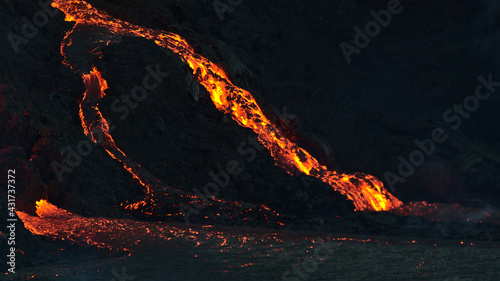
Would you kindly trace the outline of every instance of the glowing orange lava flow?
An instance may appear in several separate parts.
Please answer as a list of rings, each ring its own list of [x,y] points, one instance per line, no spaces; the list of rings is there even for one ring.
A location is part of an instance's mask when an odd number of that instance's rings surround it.
[[[247,228],[229,227],[206,225],[187,225],[183,223],[151,222],[137,221],[128,219],[94,218],[84,217],[59,208],[45,200],[36,201],[36,217],[20,211],[15,212],[23,222],[25,227],[32,233],[36,235],[43,235],[55,239],[68,240],[79,245],[85,245],[114,250],[133,251],[144,246],[151,246],[156,247],[164,245],[192,243],[196,246],[208,246],[222,252],[226,251],[230,248],[247,248],[265,245],[279,251],[287,241],[295,241],[302,240],[316,242],[314,238],[291,232],[282,231],[278,233],[268,230],[264,230]],[[342,241],[347,238],[338,238]]]
[[[230,115],[241,126],[252,129],[258,136],[260,142],[268,149],[278,165],[291,174],[297,169],[306,174],[317,178],[330,185],[337,191],[348,197],[354,204],[356,210],[378,211],[389,210],[399,207],[403,203],[385,189],[382,182],[370,175],[361,173],[349,174],[342,174],[329,170],[310,154],[285,137],[282,133],[263,113],[253,96],[247,91],[236,86],[231,82],[223,69],[197,53],[189,43],[178,35],[173,33],[141,27],[112,17],[106,13],[98,10],[85,1],[73,0],[56,0],[52,3],[53,7],[62,10],[66,16],[65,21],[74,21],[78,24],[94,26],[105,28],[118,35],[142,37],[153,41],[158,45],[171,50],[182,58],[193,70],[193,74],[197,81],[207,89],[215,106],[221,111]]]
[[[102,144],[105,149],[111,157],[121,162],[124,166],[133,176],[137,180],[145,187],[147,194],[151,194],[151,180],[144,180],[143,177],[138,176],[137,170],[141,169],[139,165],[129,161],[125,154],[117,146],[110,133],[110,126],[100,111],[96,102],[105,96],[105,90],[108,89],[107,83],[100,72],[95,68],[93,68],[90,73],[83,75],[83,78],[86,90],[80,103],[80,110],[79,112],[80,118],[85,135],[89,136],[95,143]],[[159,180],[154,183],[158,184]]]
[[[80,245],[87,245],[115,250],[123,250],[130,251],[133,247],[143,245],[146,243],[159,244],[167,242],[172,239],[187,240],[200,243],[205,239],[213,238],[213,234],[207,233],[201,233],[188,225],[157,222],[140,222],[127,219],[89,218],[80,216],[59,208],[44,200],[36,202],[36,212],[38,216],[32,216],[18,210],[17,214],[29,231],[36,235],[42,235],[57,239],[69,240]],[[144,242],[140,240],[146,238]]]
[[[147,189],[147,193],[151,194],[151,185],[160,186],[161,182],[148,173],[138,164],[132,161],[126,157],[125,153],[118,148],[110,133],[110,126],[99,110],[97,102],[105,96],[105,90],[108,89],[107,83],[100,72],[94,67],[89,74],[84,74],[83,78],[86,89],[82,100],[80,104],[80,117],[82,125],[84,129],[84,133],[92,139],[96,143],[101,143],[111,157],[121,162],[124,166],[133,176],[137,180]],[[182,191],[169,188],[170,191],[176,193],[182,193]],[[139,173],[147,176],[140,177]]]
[[[84,132],[88,136],[96,143],[101,144],[110,156],[122,163],[125,169],[132,174],[133,178],[139,182],[146,190],[146,199],[124,206],[129,210],[141,209],[144,214],[151,215],[161,212],[163,215],[174,216],[186,215],[182,213],[174,213],[164,214],[160,205],[168,204],[170,208],[178,210],[178,205],[183,204],[190,206],[195,204],[211,206],[217,208],[214,212],[218,217],[223,215],[227,218],[234,218],[236,213],[241,218],[259,214],[263,215],[266,220],[273,219],[277,224],[284,225],[276,219],[281,215],[264,205],[256,206],[249,204],[244,206],[238,202],[232,202],[221,199],[214,198],[209,202],[204,202],[200,196],[167,186],[163,182],[152,175],[135,162],[128,158],[124,152],[118,148],[110,133],[110,126],[100,111],[98,105],[98,101],[105,96],[105,91],[108,87],[106,81],[97,69],[93,68],[89,74],[84,74],[83,78],[86,90],[80,103],[80,117]]]

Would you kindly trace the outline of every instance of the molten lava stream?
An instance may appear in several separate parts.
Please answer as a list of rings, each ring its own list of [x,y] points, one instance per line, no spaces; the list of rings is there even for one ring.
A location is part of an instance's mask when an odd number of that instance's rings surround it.
[[[178,210],[177,206],[182,203],[188,205],[192,205],[196,204],[200,205],[207,204],[219,209],[214,213],[225,215],[228,218],[232,218],[235,211],[242,217],[256,213],[261,213],[268,221],[270,215],[277,224],[284,225],[277,218],[281,215],[276,212],[271,210],[266,205],[245,207],[238,202],[230,202],[220,199],[213,198],[212,202],[205,202],[197,195],[169,187],[148,172],[139,165],[126,156],[124,152],[117,147],[110,133],[110,126],[100,111],[98,105],[98,101],[106,95],[104,91],[108,88],[107,82],[102,76],[101,72],[94,67],[89,74],[84,74],[83,78],[86,90],[80,103],[80,117],[84,133],[88,136],[96,143],[100,143],[111,157],[123,164],[124,168],[146,189],[146,199],[127,205],[125,208],[129,210],[141,209],[145,214],[150,215],[157,214],[163,211],[160,205],[168,205],[170,208]],[[186,214],[178,213],[162,215],[179,216]]]
[[[137,245],[142,237],[159,238],[163,241],[167,241],[173,238],[190,236],[197,234],[188,227],[180,228],[168,223],[163,226],[161,222],[156,224],[122,219],[88,218],[80,216],[59,208],[51,204],[45,200],[41,200],[36,203],[38,217],[29,215],[18,210],[17,214],[24,224],[26,228],[34,234],[47,236],[53,238],[62,239],[66,239],[80,245],[87,245],[115,250],[122,250],[129,251],[129,247]]]
[[[193,70],[193,74],[197,81],[207,89],[216,107],[225,113],[230,114],[235,121],[242,126],[253,130],[258,136],[260,142],[268,149],[278,165],[292,174],[294,169],[315,177],[328,184],[354,202],[355,210],[379,211],[390,210],[401,206],[402,202],[387,191],[381,181],[370,175],[360,173],[352,174],[339,174],[334,171],[328,171],[326,167],[319,164],[317,160],[305,150],[299,147],[282,134],[280,130],[266,117],[253,97],[249,92],[236,86],[231,82],[223,69],[197,53],[189,43],[178,35],[168,32],[141,27],[112,17],[106,13],[98,10],[85,1],[75,0],[56,0],[52,3],[53,7],[62,10],[66,16],[65,21],[73,21],[79,24],[103,27],[118,35],[142,37],[153,41],[158,45],[171,50],[182,58]]]
[[[131,252],[145,246],[176,245],[187,242],[192,243],[196,246],[204,245],[223,251],[225,247],[241,248],[245,246],[265,244],[272,246],[278,245],[286,240],[308,240],[303,233],[281,231],[277,233],[271,230],[231,227],[227,227],[207,225],[187,225],[183,223],[152,222],[136,221],[128,219],[92,218],[84,217],[59,208],[45,200],[36,201],[36,212],[38,216],[32,216],[17,210],[17,215],[23,222],[26,228],[35,235],[41,235],[56,239],[69,240],[75,244],[113,250],[122,250]]]
[[[82,100],[80,104],[80,118],[85,135],[89,136],[96,143],[101,143],[110,156],[123,164],[126,170],[130,172],[136,180],[146,187],[148,195],[152,193],[151,186],[162,187],[162,182],[150,174],[138,164],[130,160],[123,151],[118,148],[110,133],[110,126],[98,108],[97,102],[106,95],[104,91],[109,88],[107,83],[100,72],[94,67],[89,74],[82,75],[86,89]],[[175,194],[186,194],[180,190],[166,187],[162,189],[166,189]]]

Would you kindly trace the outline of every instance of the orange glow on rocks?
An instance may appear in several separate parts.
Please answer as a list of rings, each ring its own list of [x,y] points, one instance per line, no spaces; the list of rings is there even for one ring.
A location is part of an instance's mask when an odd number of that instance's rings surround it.
[[[318,162],[309,152],[299,147],[285,136],[278,127],[266,117],[250,92],[236,86],[230,81],[226,73],[221,67],[195,52],[192,46],[185,40],[176,34],[159,30],[149,29],[114,18],[106,13],[98,10],[85,1],[73,0],[56,0],[52,3],[53,7],[62,10],[66,16],[65,20],[74,22],[78,25],[98,26],[104,28],[117,35],[142,37],[153,41],[161,47],[170,49],[192,68],[193,75],[198,82],[205,87],[217,109],[231,116],[239,125],[253,130],[258,136],[259,141],[268,149],[277,164],[291,174],[298,170],[307,175],[315,177],[330,185],[334,189],[344,195],[353,202],[356,211],[385,211],[399,207],[403,203],[385,189],[382,182],[370,175],[361,173],[349,174],[342,174],[329,170]],[[119,160],[121,156],[111,153],[114,158]],[[88,74],[98,79],[98,74],[92,73]],[[67,37],[65,41],[71,42]]]

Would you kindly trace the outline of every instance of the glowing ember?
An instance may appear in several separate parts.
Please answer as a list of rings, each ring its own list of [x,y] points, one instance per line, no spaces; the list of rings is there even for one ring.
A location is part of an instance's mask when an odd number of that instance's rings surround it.
[[[401,206],[402,202],[387,191],[381,181],[370,175],[360,173],[352,174],[340,174],[334,171],[329,171],[305,150],[299,147],[285,136],[277,126],[266,117],[252,95],[247,91],[236,86],[231,82],[223,69],[202,56],[196,53],[190,44],[178,35],[168,32],[141,27],[112,17],[106,13],[93,8],[90,4],[84,1],[72,0],[56,0],[52,3],[53,7],[62,10],[66,16],[65,21],[74,21],[78,25],[100,26],[118,35],[142,37],[153,41],[158,45],[171,50],[182,58],[193,70],[193,74],[197,81],[207,89],[215,106],[220,110],[230,115],[241,126],[252,129],[258,136],[260,142],[268,149],[278,165],[292,174],[295,169],[319,179],[328,184],[354,202],[356,210],[378,211],[389,210]],[[135,175],[132,168],[122,161],[119,156],[107,150],[112,156],[122,162],[131,173]],[[61,49],[71,41],[66,37]],[[106,130],[104,121],[102,117],[101,122],[101,128]],[[113,148],[122,153],[117,147]],[[143,183],[146,187],[149,183]]]

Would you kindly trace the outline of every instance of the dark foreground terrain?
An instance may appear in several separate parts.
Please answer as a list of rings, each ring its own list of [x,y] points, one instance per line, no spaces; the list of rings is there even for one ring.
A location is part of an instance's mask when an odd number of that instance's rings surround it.
[[[497,244],[483,241],[430,239],[404,240],[400,238],[391,238],[376,236],[356,236],[298,231],[278,231],[233,227],[228,228],[213,226],[209,230],[218,233],[217,237],[206,238],[195,235],[182,235],[166,240],[153,239],[150,235],[143,237],[131,235],[130,239],[142,239],[129,245],[132,253],[88,249],[66,244],[59,249],[53,247],[43,253],[44,258],[33,259],[31,265],[22,268],[22,273],[10,275],[8,280],[295,280],[475,280],[499,280],[500,252]],[[164,223],[160,228],[168,228],[173,226]],[[202,229],[197,225],[191,225],[193,230]],[[45,241],[45,249],[49,242]]]

